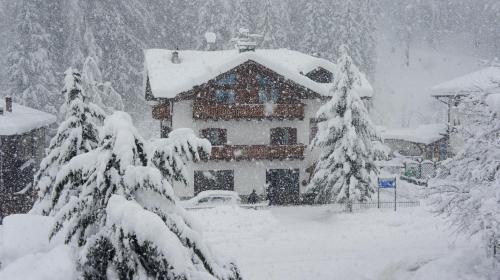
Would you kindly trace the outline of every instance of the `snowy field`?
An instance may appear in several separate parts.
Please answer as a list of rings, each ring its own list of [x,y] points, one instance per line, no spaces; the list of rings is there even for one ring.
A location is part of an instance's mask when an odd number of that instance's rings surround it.
[[[389,209],[372,209],[355,213],[334,213],[324,206],[305,206],[272,208],[268,210],[254,210],[226,207],[193,211],[193,215],[198,218],[204,229],[204,236],[214,249],[227,256],[234,256],[246,279],[288,279],[413,279],[477,279],[473,275],[477,266],[474,262],[474,257],[480,254],[472,241],[456,237],[442,219],[426,211],[423,207],[402,209],[396,212]],[[463,265],[455,268],[457,262]]]

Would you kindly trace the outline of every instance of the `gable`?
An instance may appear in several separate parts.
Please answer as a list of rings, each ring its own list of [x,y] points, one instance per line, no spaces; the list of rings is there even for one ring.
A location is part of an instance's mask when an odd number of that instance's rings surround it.
[[[316,98],[321,96],[321,95],[290,80],[259,63],[250,60],[226,72],[221,74],[205,83],[196,87],[187,94],[181,94],[180,96],[197,99],[209,103],[216,103],[222,101],[217,99],[226,92],[231,93],[233,100],[227,100],[231,103],[247,104],[268,103],[294,103],[301,99],[308,98]]]

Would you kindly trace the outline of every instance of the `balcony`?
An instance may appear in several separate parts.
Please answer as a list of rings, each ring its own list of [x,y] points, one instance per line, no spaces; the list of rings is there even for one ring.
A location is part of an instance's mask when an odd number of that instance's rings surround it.
[[[299,144],[293,145],[235,145],[213,146],[210,159],[215,161],[222,160],[228,161],[235,160],[239,161],[242,160],[285,160],[298,159],[300,160],[304,158],[305,145]]]
[[[270,105],[262,104],[208,104],[199,102],[195,102],[193,106],[193,119],[199,119],[206,120],[210,119],[214,120],[249,119],[262,119],[266,118],[271,119],[304,119],[304,110],[305,104],[301,103],[287,104],[268,104]]]

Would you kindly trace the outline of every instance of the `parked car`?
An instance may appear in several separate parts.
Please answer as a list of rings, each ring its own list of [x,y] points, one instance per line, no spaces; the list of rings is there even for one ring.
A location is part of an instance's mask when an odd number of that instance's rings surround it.
[[[188,209],[191,208],[209,208],[218,206],[223,205],[241,205],[241,199],[237,192],[232,191],[216,190],[210,190],[201,192],[197,195],[191,199],[180,202],[181,206]]]

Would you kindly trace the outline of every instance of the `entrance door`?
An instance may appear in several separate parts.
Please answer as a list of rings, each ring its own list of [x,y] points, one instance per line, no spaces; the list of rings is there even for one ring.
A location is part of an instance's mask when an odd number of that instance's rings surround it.
[[[278,205],[295,204],[299,202],[299,169],[270,169],[266,171],[266,182],[268,186],[267,191],[269,200],[271,205]]]

